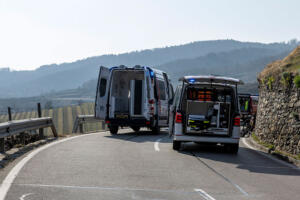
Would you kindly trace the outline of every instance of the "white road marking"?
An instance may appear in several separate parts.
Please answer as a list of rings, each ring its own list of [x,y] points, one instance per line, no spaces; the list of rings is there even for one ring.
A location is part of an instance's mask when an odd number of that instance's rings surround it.
[[[25,164],[36,155],[42,151],[48,148],[57,144],[62,143],[67,141],[72,140],[76,138],[83,137],[90,135],[99,134],[97,133],[91,133],[89,134],[81,135],[63,139],[58,141],[53,142],[36,149],[27,155],[18,163],[14,166],[5,178],[2,183],[0,187],[0,200],[4,200],[13,182]]]
[[[228,178],[224,176],[224,175],[217,171],[212,167],[205,162],[199,157],[196,154],[192,153],[192,155],[193,155],[203,164],[208,168],[221,177],[226,181],[238,189],[243,195],[248,196],[250,195],[245,191],[238,185],[234,183]]]
[[[194,191],[198,192],[201,196],[207,200],[217,200],[211,196],[203,190],[201,189],[194,189]]]
[[[255,152],[274,161],[283,165],[288,166],[288,167],[296,170],[300,170],[300,168],[299,168],[296,166],[286,162],[273,157],[273,156],[266,153],[262,152],[259,150],[255,148],[248,143],[245,138],[242,138],[242,140],[243,144],[250,149],[255,150]]]
[[[245,191],[238,185],[234,183],[232,183],[238,190],[246,196],[249,196],[249,194]]]
[[[160,151],[159,144],[159,142],[163,139],[161,138],[160,138],[156,140],[154,144],[154,148],[156,152],[157,150],[159,152]]]
[[[25,200],[26,197],[33,194],[34,193],[28,193],[23,195],[18,199],[22,200]]]
[[[117,187],[110,187],[92,186],[84,186],[66,185],[57,185],[39,184],[13,184],[15,185],[33,187],[38,187],[43,188],[41,187],[48,188],[59,188],[70,189],[74,189],[79,190],[77,189],[89,190],[87,189],[94,190],[104,190],[123,191],[140,191],[153,192],[172,193],[178,193],[183,194],[181,193],[191,194],[195,192],[193,191],[189,191],[171,190],[154,189],[148,188],[135,188]]]

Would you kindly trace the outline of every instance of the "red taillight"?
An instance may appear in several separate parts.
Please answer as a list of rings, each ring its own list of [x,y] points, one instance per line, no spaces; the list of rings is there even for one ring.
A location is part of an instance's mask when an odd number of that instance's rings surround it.
[[[240,117],[235,117],[234,120],[234,126],[240,126]]]
[[[150,99],[149,102],[149,104],[154,104],[154,100],[152,99]]]
[[[110,124],[110,121],[107,120],[105,123],[108,124]]]
[[[175,122],[178,123],[182,123],[182,114],[177,112],[176,111]]]
[[[146,125],[150,125],[150,121],[146,121]]]
[[[154,115],[154,107],[152,105],[150,108],[150,114],[153,115]]]

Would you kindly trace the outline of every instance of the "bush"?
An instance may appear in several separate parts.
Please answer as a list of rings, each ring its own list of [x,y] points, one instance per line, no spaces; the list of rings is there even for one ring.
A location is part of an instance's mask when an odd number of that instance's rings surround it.
[[[296,75],[298,76],[295,76],[294,80],[294,84],[295,84],[297,88],[300,88],[300,75]]]
[[[272,89],[272,85],[274,81],[274,77],[272,76],[271,75],[268,79],[268,83],[267,81],[268,87],[270,89]]]
[[[266,85],[265,84],[265,79],[263,78],[262,77],[261,82],[262,86]]]
[[[282,75],[282,82],[286,87],[290,86],[290,82],[292,77],[291,78],[291,73],[287,72],[284,72]]]

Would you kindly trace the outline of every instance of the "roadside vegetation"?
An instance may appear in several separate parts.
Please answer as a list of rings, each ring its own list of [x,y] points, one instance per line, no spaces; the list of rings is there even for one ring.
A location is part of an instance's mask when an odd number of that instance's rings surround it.
[[[274,145],[261,141],[254,132],[251,135],[252,139],[257,143],[260,145],[261,145],[267,148],[269,151],[270,152],[272,151],[279,155],[284,156],[291,157],[297,160],[300,160],[300,154],[295,155],[293,154],[292,154],[282,151],[275,149]]]
[[[267,150],[274,150],[274,145],[261,141],[255,134],[254,131],[251,136],[252,136],[253,140],[257,143],[267,148],[269,149]]]
[[[276,61],[270,64],[259,74],[258,79],[261,85],[267,87],[267,89],[271,90],[273,89],[273,85],[275,81],[279,81],[286,89],[290,88],[293,84],[297,87],[295,88],[300,88],[300,46],[298,46],[294,51],[285,58],[281,60]]]
[[[300,89],[300,75],[297,75],[294,79],[294,83],[298,89],[299,87]]]

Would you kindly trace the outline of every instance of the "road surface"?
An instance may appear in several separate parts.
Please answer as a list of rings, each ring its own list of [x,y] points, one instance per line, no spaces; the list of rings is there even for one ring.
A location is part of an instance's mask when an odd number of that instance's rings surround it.
[[[270,159],[245,146],[242,142],[238,155],[226,154],[221,147],[209,147],[192,143],[186,144],[181,151],[173,151],[171,141],[165,132],[158,135],[153,135],[149,132],[134,133],[130,129],[126,129],[120,134],[112,136],[107,132],[98,133],[86,135],[53,145],[36,154],[22,167],[10,186],[5,199],[10,200],[55,200],[97,200],[101,199],[110,200],[140,199],[147,200],[153,199],[158,200],[168,199],[173,200],[219,200],[248,199],[269,200],[300,199],[300,171]]]

